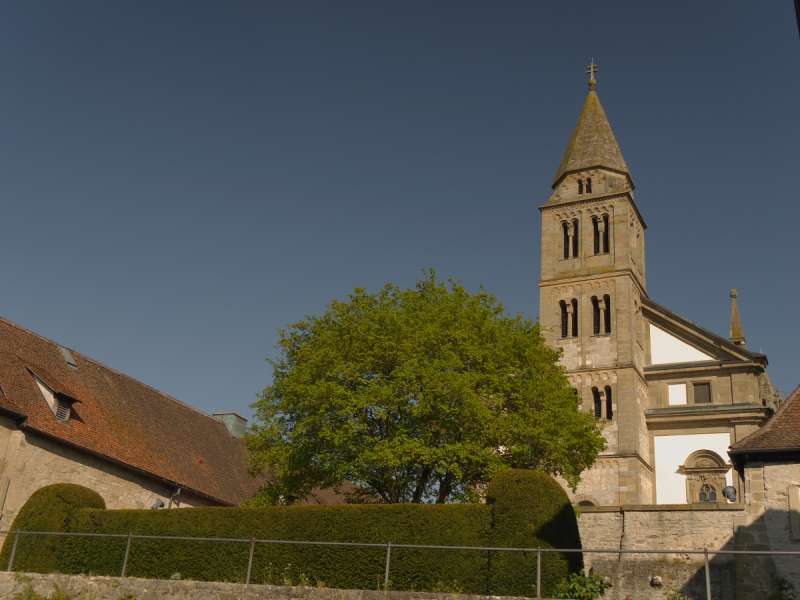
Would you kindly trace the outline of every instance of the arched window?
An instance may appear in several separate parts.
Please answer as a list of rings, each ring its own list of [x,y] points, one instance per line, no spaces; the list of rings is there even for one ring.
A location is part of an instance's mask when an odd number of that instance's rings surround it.
[[[601,238],[600,234],[599,221],[597,217],[593,217],[592,220],[593,230],[594,252],[595,255],[599,254],[601,249]]]
[[[568,314],[566,304],[564,301],[560,301],[561,315],[561,337],[564,338],[568,337],[568,329],[569,325],[568,320]]]
[[[716,489],[710,485],[706,484],[701,487],[699,494],[699,503],[717,503],[717,498]]]
[[[609,295],[605,295],[603,298],[604,309],[604,320],[603,327],[605,333],[611,333],[611,319],[610,315],[611,313],[610,308],[611,308]]]
[[[563,236],[563,258],[568,260],[569,256],[570,247],[569,232],[569,227],[566,222],[562,222]]]
[[[579,502],[578,501],[578,506],[594,506],[596,505],[592,502],[587,500],[583,500]]]
[[[725,502],[719,496],[719,492],[727,486],[726,473],[731,469],[731,465],[718,454],[710,450],[698,450],[685,459],[685,464],[678,468],[686,475],[686,493],[687,503],[708,503]]]
[[[611,387],[606,385],[604,389],[606,397],[606,418],[611,421],[613,417],[612,392]]]
[[[578,337],[578,301],[573,298],[572,303],[572,337]]]
[[[609,253],[609,217],[607,214],[602,216],[604,225],[603,230],[602,240],[603,250],[604,253]]]
[[[597,297],[592,297],[591,302],[592,302],[593,318],[593,334],[597,335],[601,333],[601,319],[600,308],[599,303]]]
[[[583,194],[584,190],[583,186],[583,182],[582,180],[578,180],[578,194]]]
[[[601,419],[602,415],[602,401],[600,397],[600,393],[596,387],[592,387],[592,391],[594,406],[594,415],[596,420]]]
[[[592,193],[592,185],[591,178],[587,178],[586,183],[586,193],[588,194]]]
[[[579,231],[579,227],[578,220],[573,220],[572,223],[573,228],[572,247],[572,258],[578,257],[578,253],[579,247],[578,248]]]

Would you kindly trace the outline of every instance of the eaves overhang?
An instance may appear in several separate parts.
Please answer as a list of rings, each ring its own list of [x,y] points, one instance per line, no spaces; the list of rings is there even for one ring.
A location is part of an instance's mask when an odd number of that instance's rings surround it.
[[[761,404],[747,404],[721,405],[708,405],[704,406],[692,405],[649,409],[645,410],[645,420],[649,431],[713,426],[748,425],[761,426],[768,420],[773,410]]]
[[[671,373],[677,371],[695,371],[714,368],[723,368],[727,369],[749,367],[761,369],[762,365],[756,360],[747,361],[733,360],[711,360],[709,361],[701,361],[678,363],[669,363],[645,366],[643,371],[648,375],[656,375],[662,373]]]
[[[728,455],[752,455],[775,454],[783,453],[790,454],[800,454],[800,447],[784,447],[768,448],[750,449],[746,448],[740,449],[735,449],[730,447],[728,451]]]
[[[667,414],[675,414],[700,413],[704,414],[711,413],[722,413],[761,410],[765,408],[762,405],[753,403],[744,403],[742,404],[720,405],[709,404],[707,405],[692,405],[647,409],[645,411],[645,416],[651,416]]]

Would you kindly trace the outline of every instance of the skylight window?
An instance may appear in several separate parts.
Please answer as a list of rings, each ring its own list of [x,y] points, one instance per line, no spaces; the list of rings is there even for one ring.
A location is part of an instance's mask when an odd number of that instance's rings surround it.
[[[70,351],[66,348],[59,346],[59,349],[67,364],[73,367],[77,368],[77,364],[73,356]]]

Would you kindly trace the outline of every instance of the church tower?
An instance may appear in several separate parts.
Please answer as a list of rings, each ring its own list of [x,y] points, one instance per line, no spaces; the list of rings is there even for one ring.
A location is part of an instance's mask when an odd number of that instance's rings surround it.
[[[589,65],[589,93],[552,185],[553,194],[542,207],[542,255],[540,285],[540,319],[548,345],[563,348],[562,361],[585,409],[601,420],[608,447],[592,469],[586,472],[573,502],[600,505],[650,504],[653,476],[645,412],[648,400],[648,385],[644,375],[646,338],[641,299],[647,298],[644,240],[646,225],[633,199],[634,183],[596,92],[596,64]]]

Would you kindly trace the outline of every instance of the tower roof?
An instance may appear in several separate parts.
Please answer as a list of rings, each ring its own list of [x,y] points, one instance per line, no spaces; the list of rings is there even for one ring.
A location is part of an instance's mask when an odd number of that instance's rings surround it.
[[[595,90],[595,82],[593,78],[590,82],[590,91],[552,185],[554,188],[561,178],[567,173],[593,168],[604,168],[627,175],[631,183],[631,188],[635,187],[623,157],[601,104]]]

